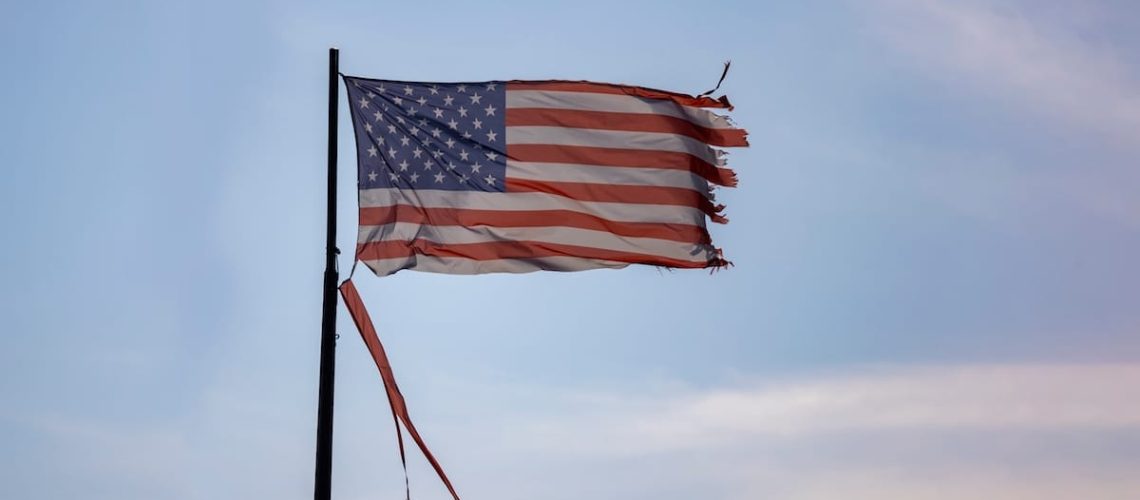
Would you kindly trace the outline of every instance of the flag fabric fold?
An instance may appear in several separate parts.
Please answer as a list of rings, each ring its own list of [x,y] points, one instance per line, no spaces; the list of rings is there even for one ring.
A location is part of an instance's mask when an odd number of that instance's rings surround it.
[[[715,110],[732,110],[727,97],[696,96],[632,86],[570,81],[494,81],[471,83],[432,83],[379,80],[345,76],[357,146],[360,214],[356,258],[382,277],[404,269],[442,273],[473,274],[496,272],[571,271],[642,264],[674,268],[719,268],[730,264],[713,244],[705,222],[728,222],[713,195],[714,186],[735,187],[738,178],[726,165],[724,148],[748,146],[747,133]]]

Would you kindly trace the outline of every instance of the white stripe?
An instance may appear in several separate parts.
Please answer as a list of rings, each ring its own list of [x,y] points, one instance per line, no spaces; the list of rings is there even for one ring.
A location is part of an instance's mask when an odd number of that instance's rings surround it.
[[[616,269],[626,267],[629,263],[603,260],[571,257],[549,257],[529,259],[508,259],[481,261],[454,257],[440,257],[417,255],[405,258],[367,260],[361,261],[379,276],[390,275],[403,268],[416,271],[451,274],[518,273],[541,271],[579,271],[603,268],[611,268]]]
[[[683,135],[669,133],[617,131],[546,126],[508,126],[506,130],[506,144],[528,144],[561,145],[679,152],[692,154],[714,165],[719,164],[716,151],[703,142]]]
[[[596,183],[615,185],[643,185],[692,189],[705,194],[708,192],[708,181],[697,175],[687,171],[670,169],[634,168],[572,164],[507,161],[507,177],[513,179],[522,179],[542,181]]]
[[[508,90],[506,94],[506,108],[539,108],[665,115],[688,120],[693,123],[708,128],[731,129],[735,128],[727,117],[719,115],[705,109],[681,105],[669,100],[644,98],[632,96],[565,91],[517,90]]]
[[[686,243],[650,238],[620,236],[610,232],[568,227],[537,227],[449,226],[422,225],[417,223],[398,222],[377,226],[361,226],[358,230],[358,243],[366,243],[388,241],[410,241],[420,239],[442,244],[466,244],[508,242],[526,242],[570,245],[654,256],[680,261],[704,263],[716,257],[716,251],[711,245]]]
[[[705,215],[700,209],[675,205],[636,204],[601,202],[585,202],[543,193],[499,193],[418,189],[379,188],[361,190],[359,197],[360,207],[384,207],[402,204],[430,208],[439,208],[516,211],[555,210],[568,210],[592,215],[616,222],[637,222],[686,224],[705,227]]]

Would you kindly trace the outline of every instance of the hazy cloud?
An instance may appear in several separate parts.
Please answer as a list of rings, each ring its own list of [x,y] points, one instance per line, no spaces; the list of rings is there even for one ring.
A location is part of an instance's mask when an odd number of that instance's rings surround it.
[[[1002,8],[971,2],[954,2],[942,0],[881,0],[873,23],[878,32],[896,49],[912,56],[915,63],[941,78],[966,84],[1006,98],[1037,114],[1052,117],[1126,144],[1135,143],[1140,129],[1140,87],[1135,76],[1110,44],[1089,38],[1045,18],[1037,3],[1020,10],[1008,3]]]
[[[634,395],[601,395],[580,414],[551,420],[533,428],[536,444],[587,452],[648,453],[671,450],[731,445],[743,438],[761,436],[803,438],[842,432],[932,430],[971,430],[1140,429],[1140,364],[1112,365],[1029,365],[955,366],[873,370],[868,373],[731,388],[687,391],[650,397]],[[585,427],[602,434],[602,439],[584,441],[576,438]]]
[[[471,498],[627,498],[928,499],[995,498],[1011,499],[1132,498],[1140,488],[1140,478],[1133,473],[1140,462],[1135,446],[1140,439],[1140,364],[993,365],[882,367],[700,388],[664,383],[636,384],[613,390],[554,389],[521,385],[473,387],[462,381],[438,393],[463,394],[463,401],[449,400],[449,407],[476,409],[461,425],[427,421],[424,426],[462,491]],[[414,488],[434,499],[445,494],[419,457],[412,459]],[[395,451],[387,445],[354,451],[352,461],[386,459]],[[361,498],[367,495],[370,479],[359,485]]]
[[[717,498],[856,499],[1045,498],[1129,498],[1140,486],[1134,471],[1140,461],[1131,444],[1140,439],[1140,364],[1097,365],[981,365],[885,367],[703,388],[664,383],[635,383],[610,391],[435,380],[411,396],[422,430],[465,497],[512,499],[537,498]],[[202,411],[179,423],[133,426],[108,426],[77,420],[37,418],[36,430],[78,452],[59,457],[70,469],[109,478],[104,487],[166,495],[170,498],[208,498],[220,492],[302,497],[311,471],[310,426],[293,418],[281,419],[237,389],[210,397]],[[362,498],[403,494],[395,443],[376,380],[371,382],[376,397],[341,407],[338,498]],[[445,492],[414,448],[409,461],[416,498],[447,498]],[[237,424],[241,432],[196,432],[195,428],[218,429],[218,417]]]

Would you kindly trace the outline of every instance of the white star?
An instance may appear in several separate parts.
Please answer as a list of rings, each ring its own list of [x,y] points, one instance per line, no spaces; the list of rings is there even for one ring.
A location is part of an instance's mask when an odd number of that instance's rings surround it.
[[[494,186],[496,179],[495,177],[489,174],[488,176],[484,177],[485,182],[490,186]]]
[[[391,134],[395,134],[396,132],[396,126],[392,125],[389,125],[388,128],[389,133]]]
[[[367,132],[371,133],[372,131],[372,126],[370,123],[366,123],[365,126]]]
[[[473,173],[480,173],[482,166],[480,163],[476,162],[471,166],[472,172]]]
[[[488,91],[492,91],[496,90],[496,88],[497,84],[493,82],[487,84],[486,89]]]
[[[475,129],[481,129],[482,123],[479,119],[475,118],[473,122],[473,125]]]
[[[437,86],[433,85],[432,85],[429,90],[432,96],[433,95],[438,95],[438,90]]]
[[[435,173],[434,178],[436,183],[442,183],[444,178],[444,174],[441,172],[436,174]]]
[[[388,151],[390,157],[395,158],[393,157],[397,154],[397,150],[393,148],[390,148]]]
[[[470,139],[472,138],[472,134],[468,131],[466,131],[463,133],[463,137],[466,139]]]
[[[486,134],[488,139],[488,142],[494,142],[496,141],[497,133],[493,131],[491,131]]]
[[[422,107],[427,101],[428,100],[424,97],[422,95],[417,101]]]
[[[405,95],[411,96],[412,94],[413,96],[413,88],[409,86],[405,86],[404,91]]]
[[[395,182],[399,180],[399,175],[394,172],[390,172],[389,175],[391,181]]]
[[[374,121],[381,121],[383,118],[383,114],[379,111],[377,111],[373,113],[374,119]]]
[[[367,96],[367,98],[371,99],[375,97],[375,94],[371,91],[370,91],[366,94]]]
[[[438,128],[434,128],[432,131],[432,136],[436,138],[440,137],[442,133],[442,130]]]
[[[438,150],[432,152],[432,156],[437,159],[443,156],[444,153],[442,151]]]
[[[418,114],[418,110],[417,108],[409,107],[408,110],[410,115],[414,115]]]
[[[422,151],[419,147],[416,147],[412,152],[414,160],[420,158]]]
[[[448,162],[447,167],[448,170],[452,170],[453,171],[457,168],[455,164],[451,162]]]
[[[418,181],[419,175],[420,174],[416,173],[413,172],[410,176],[410,180],[414,183]]]
[[[470,95],[471,103],[474,104],[480,104],[480,101],[482,97],[476,91],[476,93],[471,96]]]
[[[467,161],[468,159],[469,154],[466,150],[461,150],[459,154],[462,161]]]
[[[451,106],[453,102],[454,98],[450,95],[446,95],[444,99],[444,102],[446,106]]]
[[[459,85],[458,84],[457,91],[462,93],[465,92],[466,92],[466,85],[461,85],[463,84]]]
[[[466,117],[467,115],[468,110],[465,108],[461,106],[458,110],[459,113],[461,117]]]
[[[378,91],[382,93],[386,92],[386,89],[385,85],[381,84],[378,88]]]
[[[469,178],[466,174],[462,174],[459,179],[461,183],[467,183],[469,179]]]
[[[410,141],[410,139],[408,136],[404,136],[400,138],[401,146],[408,146]]]
[[[402,98],[398,97],[394,97],[393,100],[394,104],[401,106],[403,105],[403,101]]]
[[[377,147],[373,146],[368,149],[369,154],[370,152],[370,157],[374,157],[377,156],[377,151],[378,153]]]
[[[414,127],[412,127],[409,131],[409,133],[413,136],[417,136],[419,132],[420,132],[418,128]]]
[[[385,142],[385,138],[381,136],[377,138],[377,142],[378,144],[383,145]]]
[[[456,130],[458,126],[458,122],[456,120],[452,119],[452,120],[448,122],[449,127],[454,130]]]
[[[485,109],[486,113],[488,116],[492,116],[495,114],[496,108],[492,105],[488,105]]]
[[[433,161],[429,159],[424,162],[424,169],[425,171],[429,171],[432,169],[433,165]]]
[[[369,101],[365,98],[362,97],[359,102],[360,102],[360,106],[363,110],[363,108],[367,108],[369,105]]]
[[[408,169],[409,164],[408,164],[407,160],[402,160],[400,164],[399,165],[401,171],[407,171]]]
[[[498,158],[498,154],[494,152],[487,152],[486,155],[489,160],[494,161]]]
[[[438,108],[435,108],[433,112],[434,115],[436,119],[441,119],[443,115],[444,111]]]
[[[425,119],[420,119],[418,122],[419,126],[422,128],[426,128],[427,124],[427,120]]]
[[[449,137],[445,142],[449,148],[453,148],[456,141]]]
[[[375,181],[377,178],[378,174],[374,171],[369,174],[368,175],[370,181]]]
[[[402,125],[405,124],[405,121],[403,117],[399,116],[397,116],[397,122]]]

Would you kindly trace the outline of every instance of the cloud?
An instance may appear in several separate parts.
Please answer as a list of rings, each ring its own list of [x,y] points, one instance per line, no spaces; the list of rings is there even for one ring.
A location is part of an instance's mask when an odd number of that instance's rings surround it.
[[[642,454],[730,445],[743,439],[760,437],[809,438],[846,432],[996,430],[1140,430],[1140,364],[1111,365],[997,365],[929,367],[875,370],[869,373],[732,388],[722,388],[647,396],[612,394],[598,397],[580,413],[533,425],[533,442],[544,448],[590,453]],[[578,438],[585,428],[601,435],[601,439],[585,441]]]
[[[1007,7],[1001,10],[971,2],[954,2],[943,0],[881,0],[873,23],[877,30],[894,48],[913,57],[913,61],[942,79],[963,82],[1019,104],[1036,115],[1051,117],[1125,144],[1134,144],[1140,129],[1140,85],[1125,63],[1108,44],[1091,41],[1072,28],[1044,18],[1038,4],[1020,11]]]
[[[421,426],[465,498],[546,498],[877,499],[953,499],[960,498],[1047,499],[1131,499],[1140,488],[1140,456],[1134,452],[1140,439],[1140,364],[994,364],[990,365],[889,366],[699,388],[668,383],[638,383],[618,389],[584,390],[510,384],[478,387],[459,380],[451,388],[435,387],[431,394],[451,394],[446,406],[463,414],[461,421],[444,422],[430,416],[449,411],[420,406]],[[412,455],[413,489],[431,499],[446,495],[420,457]],[[376,460],[377,448],[363,447],[348,452],[354,462]],[[354,484],[353,493],[366,497],[373,479]],[[394,454],[393,443],[378,447],[382,457]],[[398,464],[380,467],[398,475]]]
[[[1123,499],[1140,490],[1140,457],[1133,451],[1140,438],[1140,364],[1052,365],[1053,364],[881,367],[702,388],[666,383],[637,383],[606,390],[432,380],[410,395],[419,425],[465,498],[596,498],[829,499],[1074,498]],[[80,420],[39,417],[29,427],[67,448],[57,459],[73,479],[89,474],[102,479],[87,480],[88,497],[109,499],[115,491],[135,497],[193,498],[304,497],[311,481],[311,421],[236,387],[208,397],[200,411],[179,421],[138,425],[109,425]],[[367,399],[345,398],[338,411],[337,497],[402,496],[403,482],[386,408],[373,380]],[[408,459],[416,498],[447,498],[432,472],[413,449]]]

